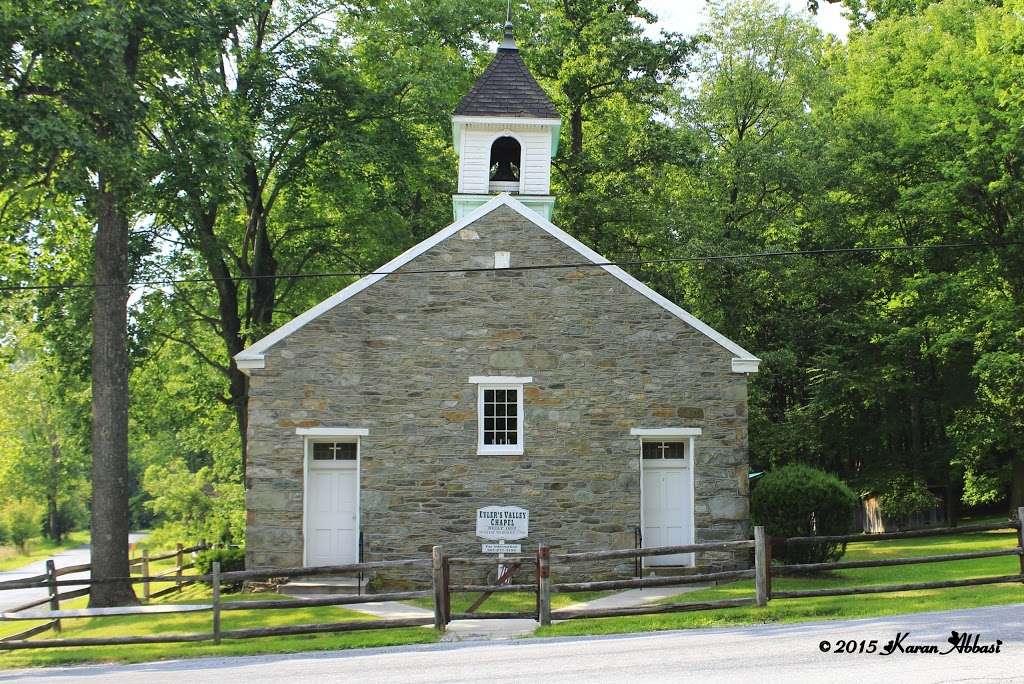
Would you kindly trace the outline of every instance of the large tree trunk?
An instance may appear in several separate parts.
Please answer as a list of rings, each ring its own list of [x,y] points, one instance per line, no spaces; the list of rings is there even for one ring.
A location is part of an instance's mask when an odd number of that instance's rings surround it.
[[[50,470],[47,485],[47,536],[56,543],[61,542],[62,530],[59,518],[58,499],[61,484],[60,475],[60,458],[61,454],[60,447],[57,437],[51,433],[49,437],[50,447]]]
[[[128,446],[128,389],[129,369],[127,345],[127,296],[129,223],[107,178],[100,173],[97,207],[98,226],[94,250],[94,283],[92,370],[92,477],[91,574],[93,578],[128,577],[129,517]],[[130,582],[94,584],[90,592],[89,607],[106,607],[138,603]]]
[[[577,158],[581,156],[583,151],[583,121],[582,106],[574,106],[571,111],[570,116],[570,151],[573,157]]]
[[[204,259],[218,294],[218,309],[219,331],[229,357],[229,365],[227,372],[229,383],[229,400],[235,415],[240,438],[243,483],[245,480],[247,452],[247,429],[248,377],[235,365],[234,356],[245,348],[245,340],[242,333],[242,321],[239,308],[238,286],[224,260],[220,245],[214,230],[218,210],[213,207],[196,215],[197,239],[196,245]]]
[[[248,489],[247,470],[247,436],[248,414],[248,377],[240,371],[232,360],[230,368],[230,382],[229,391],[233,409],[235,413],[237,426],[240,438],[242,473],[243,481]]]
[[[1018,454],[1012,458],[1011,465],[1011,470],[1012,474],[1011,479],[1010,509],[1011,515],[1015,516],[1020,507],[1024,507],[1024,455]]]
[[[47,536],[56,543],[61,542],[61,528],[59,522],[59,514],[56,497],[53,495],[47,495]]]

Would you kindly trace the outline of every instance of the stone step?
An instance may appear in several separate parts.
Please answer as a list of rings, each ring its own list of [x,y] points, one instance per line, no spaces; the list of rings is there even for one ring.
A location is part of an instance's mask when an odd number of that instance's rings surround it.
[[[301,598],[305,596],[312,597],[320,597],[328,595],[345,595],[366,594],[370,577],[364,576],[361,583],[358,577],[318,577],[295,580],[279,587],[278,592],[285,595]]]

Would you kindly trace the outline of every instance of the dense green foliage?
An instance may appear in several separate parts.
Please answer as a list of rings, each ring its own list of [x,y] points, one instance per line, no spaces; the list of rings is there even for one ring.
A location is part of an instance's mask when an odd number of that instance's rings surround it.
[[[806,15],[765,0],[714,2],[699,36],[656,35],[640,2],[535,0],[512,8],[523,56],[562,112],[565,123],[553,173],[557,223],[613,260],[648,261],[629,270],[765,360],[749,388],[752,469],[773,471],[797,460],[836,474],[858,489],[882,491],[895,479],[948,489],[954,501],[1024,505],[1024,245],[1024,84],[1024,2],[847,0],[855,25],[847,43],[822,35]],[[350,276],[287,278],[287,274],[370,270],[447,224],[457,174],[448,115],[488,61],[505,12],[501,4],[432,0],[284,3],[265,0],[172,3],[158,13],[111,3],[0,2],[0,286],[90,281],[98,201],[115,190],[131,230],[128,268],[135,279],[174,281],[135,288],[130,305],[129,483],[133,526],[161,526],[165,541],[242,541],[246,380],[230,359],[236,351],[353,280]],[[27,496],[46,504],[47,535],[87,521],[91,306],[89,287],[0,294],[0,488],[0,502]],[[132,82],[97,87],[139,27],[147,38]],[[701,259],[783,250],[789,256]],[[875,246],[906,248],[860,252],[815,252]]]
[[[764,526],[768,535],[775,537],[793,537],[842,535],[850,532],[858,498],[854,492],[835,476],[804,464],[794,463],[772,471],[761,478],[751,493],[751,516],[754,524]],[[774,557],[787,563],[812,563],[834,561],[842,556],[846,548],[846,543],[801,543],[781,546],[774,550]]]
[[[212,574],[213,562],[219,562],[221,572],[245,571],[245,551],[244,547],[210,549],[199,553],[195,561],[196,573],[202,575]],[[228,591],[235,591],[242,588],[242,582],[231,582],[223,584],[223,588]]]
[[[879,496],[879,505],[883,516],[902,521],[917,515],[926,514],[941,504],[941,500],[928,490],[927,486],[921,481],[912,479],[905,475],[898,475],[889,482],[884,490]]]
[[[0,527],[3,531],[1,536],[18,548],[23,554],[27,552],[27,542],[38,534],[40,526],[39,521],[42,510],[39,504],[28,498],[8,501],[0,510]]]

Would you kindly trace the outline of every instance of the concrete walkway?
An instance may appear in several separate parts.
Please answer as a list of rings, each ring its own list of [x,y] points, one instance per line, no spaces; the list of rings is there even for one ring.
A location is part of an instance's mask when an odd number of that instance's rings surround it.
[[[369,614],[381,619],[399,619],[423,617],[433,617],[433,610],[393,601],[341,605],[337,607]]]
[[[44,588],[30,588],[0,591],[0,612],[48,596],[48,590]],[[86,545],[51,555],[58,569],[74,565],[87,564],[91,559],[90,547]],[[46,559],[12,570],[0,572],[0,582],[23,579],[42,574],[46,572]],[[90,577],[88,572],[84,572],[61,576],[60,580],[83,579]],[[136,543],[145,537],[146,533],[133,533],[129,535],[129,543]],[[73,586],[62,590],[71,590],[77,588]]]
[[[446,642],[511,639],[531,635],[537,627],[536,620],[518,619],[499,620],[489,619],[471,620],[457,620],[450,623],[442,640]],[[343,606],[344,608],[369,614],[382,619],[395,619],[417,617],[433,617],[433,610],[397,602],[378,602]],[[426,628],[432,628],[431,624]]]
[[[533,619],[461,619],[450,622],[442,642],[481,641],[515,639],[532,635],[539,625]],[[570,610],[608,608],[620,608],[641,606],[683,593],[704,588],[709,585],[688,585],[628,590],[585,602],[575,603],[563,608]],[[433,610],[397,602],[379,602],[342,606],[347,609],[369,614],[382,619],[395,619],[415,617],[433,617]]]
[[[658,587],[626,590],[592,600],[572,604],[560,610],[603,609],[612,609],[642,606],[684,593],[695,591],[709,587],[711,584],[693,584],[669,587]]]

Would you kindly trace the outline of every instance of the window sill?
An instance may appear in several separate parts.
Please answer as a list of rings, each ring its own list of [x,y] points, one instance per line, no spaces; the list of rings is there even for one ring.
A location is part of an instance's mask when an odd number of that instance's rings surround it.
[[[487,455],[491,456],[496,455],[523,455],[524,451],[522,446],[503,446],[499,447],[478,447],[477,454],[478,456]]]

